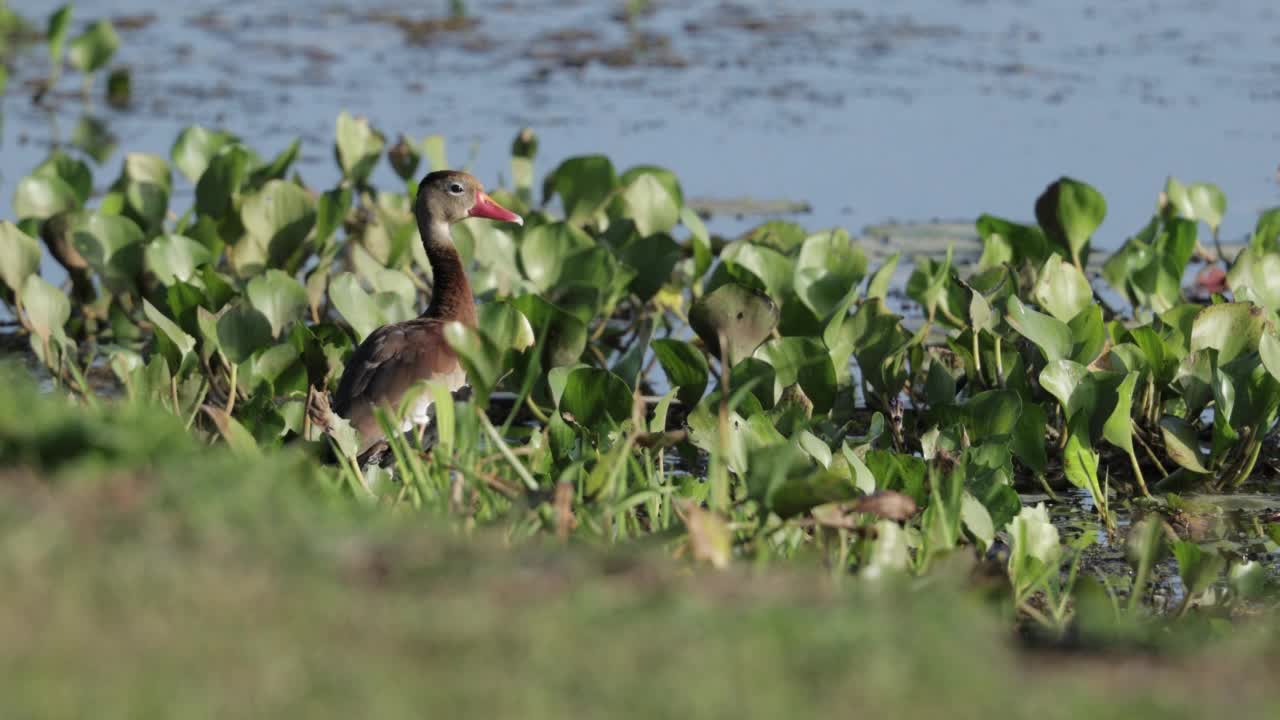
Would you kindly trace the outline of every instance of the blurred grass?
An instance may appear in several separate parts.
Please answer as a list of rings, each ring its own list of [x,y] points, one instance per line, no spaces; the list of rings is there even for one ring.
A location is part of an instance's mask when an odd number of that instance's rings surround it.
[[[824,572],[779,568],[694,571],[652,551],[507,544],[496,529],[463,536],[417,516],[367,508],[337,495],[312,464],[287,452],[251,462],[201,445],[161,413],[123,407],[82,410],[5,377],[0,412],[0,683],[0,716],[113,718],[358,717],[684,718],[875,717],[1195,718],[1221,714],[1237,718],[1280,717],[1280,693],[1268,682],[1280,653],[1277,628],[1259,623],[1199,652],[1162,655],[1034,654],[1017,648],[1007,623],[946,572],[907,585],[850,583],[838,588]]]

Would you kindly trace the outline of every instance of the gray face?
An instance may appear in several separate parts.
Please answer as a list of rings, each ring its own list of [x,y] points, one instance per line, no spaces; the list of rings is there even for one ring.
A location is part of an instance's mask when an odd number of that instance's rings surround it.
[[[438,171],[428,174],[420,185],[415,205],[415,212],[429,216],[433,221],[451,224],[466,218],[476,203],[478,193],[482,191],[480,184],[473,176],[462,172],[452,171]]]

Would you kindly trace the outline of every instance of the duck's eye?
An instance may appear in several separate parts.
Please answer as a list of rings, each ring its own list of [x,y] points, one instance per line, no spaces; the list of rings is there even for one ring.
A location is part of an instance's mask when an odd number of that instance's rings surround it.
[[[456,195],[461,195],[464,191],[463,185],[457,182],[454,182],[449,184],[447,189],[449,193]]]

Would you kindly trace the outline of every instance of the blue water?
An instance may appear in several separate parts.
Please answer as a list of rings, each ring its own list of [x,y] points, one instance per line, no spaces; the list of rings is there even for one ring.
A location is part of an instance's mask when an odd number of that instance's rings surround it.
[[[275,153],[296,136],[304,138],[303,177],[320,188],[338,180],[330,146],[335,115],[343,109],[367,116],[386,133],[445,134],[454,165],[467,163],[490,184],[506,171],[510,139],[521,126],[533,126],[541,136],[540,172],[572,154],[604,152],[622,168],[640,162],[664,165],[678,173],[689,196],[798,200],[813,206],[805,225],[858,227],[886,220],[970,219],[982,211],[1025,218],[1044,184],[1065,173],[1099,186],[1111,205],[1098,244],[1115,246],[1147,219],[1167,174],[1217,182],[1231,201],[1223,235],[1233,239],[1247,232],[1259,210],[1280,203],[1280,6],[1272,0],[1074,3],[1057,0],[918,0],[890,4],[820,0],[660,3],[633,27],[664,38],[683,66],[569,67],[547,57],[557,46],[551,34],[572,29],[591,33],[577,47],[613,47],[627,42],[629,27],[615,18],[623,2],[473,0],[465,5],[479,24],[473,31],[412,39],[389,23],[369,20],[374,9],[419,18],[446,13],[446,2],[385,2],[84,0],[77,5],[73,32],[97,17],[152,13],[154,21],[139,30],[124,30],[116,62],[133,68],[136,101],[129,111],[93,108],[119,138],[120,149],[167,153],[178,130],[190,123],[227,127],[264,153]],[[10,217],[13,186],[58,140],[64,140],[86,107],[69,97],[51,114],[31,107],[22,83],[47,71],[43,47],[16,57],[0,137],[0,217]],[[16,7],[40,23],[57,3],[25,0]],[[94,177],[100,190],[116,176],[120,151]],[[756,220],[713,220],[712,229],[731,233]],[[67,77],[62,89],[76,91],[79,78]]]

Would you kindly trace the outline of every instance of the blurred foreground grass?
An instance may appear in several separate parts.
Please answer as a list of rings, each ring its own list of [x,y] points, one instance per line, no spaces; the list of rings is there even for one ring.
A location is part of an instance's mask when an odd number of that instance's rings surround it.
[[[1005,620],[945,572],[905,585],[850,580],[840,587],[824,572],[769,568],[718,573],[689,569],[659,551],[508,544],[496,528],[463,534],[415,515],[361,507],[329,490],[312,464],[284,453],[250,461],[201,446],[167,414],[120,406],[89,412],[6,377],[0,408],[0,717],[186,718],[613,717],[621,718],[944,717],[1129,718],[1280,717],[1280,691],[1269,681],[1280,658],[1280,632],[1260,622],[1209,646],[1144,653],[1038,653],[1019,648]]]

